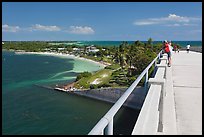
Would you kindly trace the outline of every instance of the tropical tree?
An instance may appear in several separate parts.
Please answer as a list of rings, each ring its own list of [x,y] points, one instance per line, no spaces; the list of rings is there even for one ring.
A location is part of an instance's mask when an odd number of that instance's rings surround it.
[[[119,63],[120,61],[120,54],[118,49],[114,49],[116,50],[114,56],[113,55],[113,60],[115,63]]]
[[[153,43],[153,42],[152,38],[149,38],[147,42],[148,45],[152,45]]]
[[[130,48],[127,48],[126,57],[126,61],[128,65],[129,63],[128,67],[129,65],[128,73],[131,77],[132,73],[132,62],[135,55],[136,49],[135,50],[136,45],[135,47],[133,44],[128,47]]]
[[[125,64],[124,54],[120,54],[119,57],[119,61],[121,68],[123,68]]]

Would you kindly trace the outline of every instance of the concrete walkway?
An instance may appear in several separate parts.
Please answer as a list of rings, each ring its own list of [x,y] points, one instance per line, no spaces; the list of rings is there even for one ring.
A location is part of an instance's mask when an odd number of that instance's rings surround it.
[[[173,53],[172,58],[172,73],[173,89],[175,104],[176,122],[177,134],[182,135],[189,135],[193,134],[200,135],[202,134],[202,53],[192,52],[187,53],[186,51],[180,51],[180,53]]]

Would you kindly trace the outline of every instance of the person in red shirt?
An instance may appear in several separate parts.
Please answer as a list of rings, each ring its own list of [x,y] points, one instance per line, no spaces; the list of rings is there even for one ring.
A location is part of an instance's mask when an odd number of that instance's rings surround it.
[[[164,52],[167,53],[168,63],[169,68],[171,65],[171,55],[170,46],[167,41],[166,39],[164,42]]]

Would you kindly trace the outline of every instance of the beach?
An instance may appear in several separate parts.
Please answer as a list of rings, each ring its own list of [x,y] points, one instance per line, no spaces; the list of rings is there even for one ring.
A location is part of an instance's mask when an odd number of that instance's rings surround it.
[[[111,64],[103,62],[99,62],[89,59],[73,55],[69,54],[58,53],[52,52],[26,52],[22,51],[18,52],[18,51],[16,52],[15,50],[15,54],[20,54],[18,55],[23,54],[35,54],[39,55],[52,56],[67,58],[76,59],[80,60],[87,61],[94,63],[103,67],[103,68],[109,65],[111,65]]]

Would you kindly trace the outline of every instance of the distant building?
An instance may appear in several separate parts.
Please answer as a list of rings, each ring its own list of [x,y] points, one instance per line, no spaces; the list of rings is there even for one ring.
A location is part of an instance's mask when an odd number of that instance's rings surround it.
[[[79,52],[77,53],[82,52],[85,50],[82,48],[72,48],[73,50],[73,52]]]
[[[99,51],[99,49],[98,49],[93,45],[86,47],[87,52],[94,52],[95,53]]]
[[[79,51],[79,48],[73,48],[73,51]]]
[[[58,48],[58,50],[64,50],[66,48]]]
[[[4,45],[4,42],[2,42],[2,45]]]

